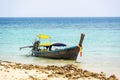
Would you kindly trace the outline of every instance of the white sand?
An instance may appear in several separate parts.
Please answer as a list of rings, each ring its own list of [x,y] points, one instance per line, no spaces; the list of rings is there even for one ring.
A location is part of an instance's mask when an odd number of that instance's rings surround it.
[[[117,76],[112,75],[111,77],[107,78],[106,77],[104,73],[99,73],[101,74],[97,73],[89,72],[89,71],[77,68],[75,65],[69,65],[60,67],[58,66],[41,66],[35,65],[29,64],[31,65],[26,64],[14,63],[12,62],[0,61],[0,80],[117,80],[116,77]]]

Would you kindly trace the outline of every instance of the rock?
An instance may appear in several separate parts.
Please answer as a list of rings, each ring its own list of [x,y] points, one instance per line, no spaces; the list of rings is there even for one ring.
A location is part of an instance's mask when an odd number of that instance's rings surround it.
[[[68,77],[72,77],[72,74],[69,73],[64,76]]]
[[[91,72],[90,72],[86,70],[83,72],[83,73],[85,77],[90,77],[92,75]]]
[[[97,77],[101,74],[96,73],[93,73],[93,71],[91,76],[95,78],[99,78]]]
[[[118,80],[115,75],[111,75],[107,80]]]
[[[58,71],[54,73],[62,75],[65,73],[62,71]]]
[[[63,68],[67,70],[77,70],[78,67],[77,66],[72,64],[69,64],[63,67]]]
[[[98,77],[98,78],[102,80],[106,80],[106,74],[102,72],[101,72]]]
[[[106,74],[102,72],[101,71],[100,76],[105,77],[106,75]]]

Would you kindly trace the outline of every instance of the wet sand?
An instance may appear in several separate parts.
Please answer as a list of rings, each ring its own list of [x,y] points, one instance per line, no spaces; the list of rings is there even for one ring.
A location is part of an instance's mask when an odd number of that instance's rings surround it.
[[[0,60],[0,80],[118,80],[116,76],[114,75],[112,75],[108,77],[105,76],[107,75],[103,72],[99,73],[92,72],[87,70],[83,70],[83,69],[75,65],[71,64],[66,65],[62,66],[58,66],[54,65],[44,66],[29,64],[25,64],[17,63],[13,62],[5,61]]]

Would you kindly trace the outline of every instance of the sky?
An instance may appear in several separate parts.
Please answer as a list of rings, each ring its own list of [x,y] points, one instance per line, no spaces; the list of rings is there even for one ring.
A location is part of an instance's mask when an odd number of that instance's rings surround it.
[[[120,0],[0,0],[0,17],[120,17]]]

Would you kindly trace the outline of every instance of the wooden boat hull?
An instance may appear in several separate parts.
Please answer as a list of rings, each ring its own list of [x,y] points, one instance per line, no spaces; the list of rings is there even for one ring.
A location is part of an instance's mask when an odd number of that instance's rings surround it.
[[[73,47],[66,48],[64,49],[54,50],[45,52],[32,50],[33,57],[34,56],[39,57],[43,57],[57,59],[66,59],[75,60],[77,57],[80,50],[81,49],[77,46],[75,46]]]

